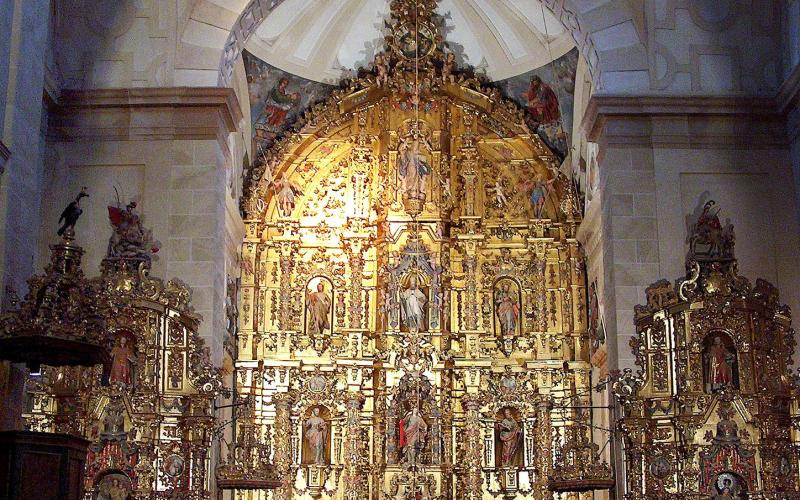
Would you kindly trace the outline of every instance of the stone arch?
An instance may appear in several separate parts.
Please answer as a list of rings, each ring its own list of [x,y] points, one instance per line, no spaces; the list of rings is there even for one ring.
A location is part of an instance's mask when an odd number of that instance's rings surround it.
[[[627,3],[610,0],[603,0],[591,9],[581,11],[574,0],[539,0],[554,15],[571,34],[580,53],[584,58],[593,83],[596,89],[604,88],[601,74],[608,69],[614,70],[614,67],[604,68],[605,59],[600,54],[621,50],[630,51],[632,47],[640,49],[640,53],[644,54],[644,45],[636,21],[637,17]],[[266,19],[284,0],[250,0],[233,25],[224,45],[219,65],[218,82],[219,86],[230,86],[235,64],[249,38]],[[632,62],[630,58],[624,58],[628,61],[624,71],[642,70],[647,73],[648,69],[646,57],[641,57]]]

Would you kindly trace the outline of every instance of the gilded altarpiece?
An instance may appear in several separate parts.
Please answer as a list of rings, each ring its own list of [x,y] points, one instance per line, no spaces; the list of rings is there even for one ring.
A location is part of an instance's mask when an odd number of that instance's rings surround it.
[[[522,110],[454,64],[443,52],[434,1],[392,1],[392,25],[386,49],[360,77],[347,82],[307,114],[294,132],[276,143],[252,169],[244,202],[247,236],[243,244],[236,391],[247,408],[236,421],[237,437],[224,454],[216,476],[239,498],[420,498],[482,498],[484,494],[513,498],[551,498],[548,480],[558,477],[569,453],[559,453],[564,441],[589,449],[589,411],[592,385],[587,334],[584,260],[575,233],[580,212],[570,181],[558,173],[556,157],[525,124]],[[272,455],[270,477],[280,485],[274,493],[260,490],[250,445],[253,434]],[[588,453],[581,462],[591,467],[596,454]]]
[[[789,308],[780,304],[777,288],[759,278],[754,285],[737,274],[732,226],[721,224],[712,200],[692,228],[686,276],[674,284],[661,279],[646,289],[647,304],[635,307],[636,336],[631,343],[640,371],[624,370],[613,389],[622,407],[622,418],[617,422],[625,457],[626,499],[681,498],[740,499],[749,498],[799,498],[797,436],[792,424],[796,417],[797,382],[790,372],[795,345]]]
[[[66,433],[85,437],[91,441],[86,464],[85,487],[86,499],[210,498],[211,445],[216,427],[214,400],[224,390],[218,368],[214,367],[204,343],[197,333],[200,317],[192,311],[189,289],[177,280],[166,282],[147,276],[148,260],[124,257],[120,259],[106,258],[101,276],[89,281],[101,304],[100,309],[110,356],[108,367],[44,367],[27,382],[27,409],[23,417],[29,430]]]

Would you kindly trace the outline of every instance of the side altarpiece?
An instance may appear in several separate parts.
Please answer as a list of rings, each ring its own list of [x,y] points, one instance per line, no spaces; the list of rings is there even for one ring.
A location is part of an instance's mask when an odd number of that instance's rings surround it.
[[[795,345],[790,310],[779,302],[778,289],[761,278],[753,284],[737,274],[733,227],[721,225],[714,201],[710,201],[690,231],[687,276],[673,284],[663,279],[646,288],[647,304],[635,307],[636,336],[630,341],[640,371],[625,370],[613,388],[621,404],[622,418],[617,422],[624,452],[627,499],[669,498],[741,499],[750,498],[799,498],[800,490],[798,482],[797,379],[790,374]]]
[[[210,494],[211,447],[216,427],[214,400],[225,392],[220,370],[214,367],[206,347],[197,330],[201,319],[192,309],[189,288],[177,280],[164,281],[149,276],[152,250],[156,250],[131,203],[124,212],[114,207],[108,207],[114,229],[100,277],[85,280],[96,316],[91,317],[101,328],[103,343],[109,353],[108,363],[91,368],[42,366],[40,372],[31,375],[26,384],[26,407],[23,419],[28,430],[76,435],[90,441],[84,476],[85,499],[92,500],[172,498],[207,499]],[[83,250],[71,243],[67,247],[80,256]],[[40,295],[26,297],[25,303],[41,301]]]
[[[523,110],[455,64],[443,47],[433,0],[392,1],[390,34],[372,66],[308,112],[295,131],[273,145],[251,171],[243,203],[247,235],[243,248],[234,390],[241,405],[233,439],[217,471],[218,483],[236,492],[236,498],[482,498],[483,492],[510,498],[550,498],[552,480],[581,481],[587,471],[610,478],[610,469],[598,461],[589,431],[592,377],[587,329],[584,256],[575,236],[581,212],[570,180],[558,172],[558,159],[527,125]],[[258,457],[272,455],[274,469],[265,469]],[[267,494],[267,478],[280,486]]]

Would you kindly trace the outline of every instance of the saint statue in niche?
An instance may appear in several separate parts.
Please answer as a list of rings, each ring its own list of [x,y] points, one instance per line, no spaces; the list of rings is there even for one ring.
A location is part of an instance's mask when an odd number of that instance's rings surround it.
[[[497,425],[497,435],[500,447],[496,447],[496,457],[499,467],[511,467],[519,465],[521,461],[518,458],[518,453],[522,439],[523,431],[513,413],[511,408],[504,408],[499,415]]]
[[[111,370],[109,377],[111,383],[117,382],[128,386],[132,384],[134,367],[136,362],[135,347],[127,334],[121,334],[117,339],[115,345],[112,349],[111,354],[112,359]]]
[[[307,332],[312,335],[320,335],[331,329],[331,322],[332,302],[330,292],[326,291],[326,279],[321,277],[316,277],[309,282],[306,304],[307,316]],[[330,283],[327,284],[330,288]]]
[[[706,338],[703,354],[705,392],[710,393],[717,392],[726,388],[738,388],[738,372],[736,352],[729,337],[721,333],[713,333]]]
[[[399,444],[403,452],[404,459],[409,463],[413,464],[418,463],[421,454],[424,448],[428,429],[428,425],[420,413],[419,408],[415,407],[400,421],[400,435]]]
[[[716,492],[711,496],[712,500],[743,500],[747,498],[747,489],[743,481],[738,475],[728,472],[723,472],[716,478],[715,485]]]
[[[432,149],[426,138],[421,133],[416,133],[413,138],[408,138],[402,141],[399,146],[399,174],[402,181],[402,189],[404,197],[419,199],[424,200],[426,195],[426,180],[431,171],[431,167],[428,158],[423,149],[423,148]]]
[[[409,280],[408,287],[401,292],[401,301],[404,325],[411,330],[419,330],[424,329],[425,309],[427,298],[424,292],[418,288],[417,279],[413,274]]]
[[[498,283],[495,294],[495,310],[500,328],[501,335],[506,336],[511,336],[517,334],[517,328],[520,311],[520,308],[517,296],[516,284],[509,280],[504,280]]]
[[[305,459],[302,462],[317,465],[324,465],[328,463],[328,458],[326,453],[328,432],[328,425],[322,415],[319,407],[314,407],[310,409],[310,414],[303,423]]]

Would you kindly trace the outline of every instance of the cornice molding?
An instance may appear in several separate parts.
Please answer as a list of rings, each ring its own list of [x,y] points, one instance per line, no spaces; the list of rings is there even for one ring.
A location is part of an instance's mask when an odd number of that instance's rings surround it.
[[[242,117],[240,106],[233,89],[217,87],[171,87],[167,88],[138,88],[67,90],[62,91],[51,113],[48,134],[51,139],[59,141],[94,140],[182,140],[218,138],[224,142],[228,133],[237,131]]]
[[[776,98],[779,113],[788,113],[800,106],[800,65],[797,65],[778,90]]]
[[[780,111],[776,99],[771,97],[717,96],[642,96],[596,95],[591,98],[581,125],[590,141],[598,141],[602,134],[602,140],[613,144],[648,145],[655,147],[672,147],[689,146],[694,148],[711,147],[740,147],[744,145],[770,147],[787,144],[785,113]]]
[[[0,140],[0,174],[4,173],[5,165],[11,156],[11,152],[5,144]]]

